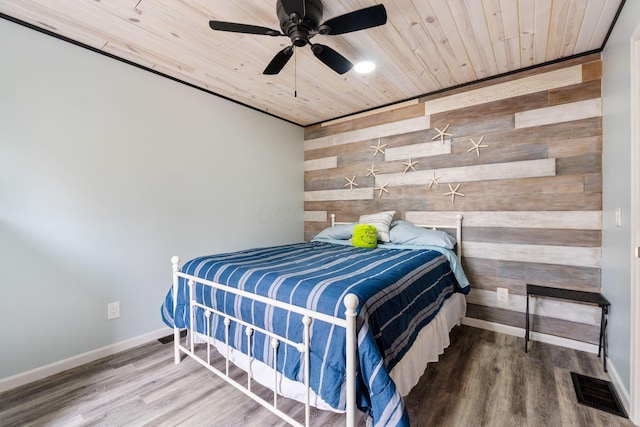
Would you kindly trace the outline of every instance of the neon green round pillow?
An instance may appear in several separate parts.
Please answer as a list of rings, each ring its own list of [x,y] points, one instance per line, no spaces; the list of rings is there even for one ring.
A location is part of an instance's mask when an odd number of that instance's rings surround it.
[[[375,226],[368,224],[356,224],[353,229],[352,242],[353,246],[357,247],[370,248],[377,248],[377,230]]]

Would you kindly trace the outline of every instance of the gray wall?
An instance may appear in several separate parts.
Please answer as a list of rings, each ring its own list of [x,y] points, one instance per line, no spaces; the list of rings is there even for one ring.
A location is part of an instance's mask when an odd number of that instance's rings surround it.
[[[603,100],[603,223],[602,256],[602,293],[613,303],[609,319],[609,356],[626,389],[630,389],[630,285],[631,240],[630,207],[631,176],[630,171],[631,118],[630,114],[631,96],[639,96],[630,92],[630,41],[632,33],[640,22],[640,1],[627,1],[603,52],[603,76],[602,80]],[[622,227],[615,227],[615,208],[622,208]]]
[[[197,255],[303,240],[303,129],[296,126],[4,20],[0,20],[0,272],[0,379],[98,348],[161,329],[160,308],[171,281],[170,257],[177,254],[184,260]],[[120,300],[121,318],[106,321],[107,303]]]

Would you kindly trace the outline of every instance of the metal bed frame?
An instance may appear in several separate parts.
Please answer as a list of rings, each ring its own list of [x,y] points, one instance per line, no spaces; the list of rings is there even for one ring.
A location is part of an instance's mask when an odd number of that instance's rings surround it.
[[[294,426],[310,426],[311,406],[309,377],[310,324],[315,321],[326,322],[346,329],[346,426],[354,427],[356,423],[356,356],[357,346],[356,323],[356,309],[359,301],[356,295],[348,294],[344,300],[346,319],[335,317],[276,300],[180,272],[179,257],[175,256],[171,259],[173,274],[173,285],[174,311],[177,304],[179,278],[186,278],[189,288],[189,305],[190,327],[189,333],[182,341],[179,327],[174,327],[174,361],[177,365],[181,360],[181,354],[185,354],[285,421]],[[281,410],[278,406],[277,384],[279,376],[275,364],[278,357],[274,357],[273,397],[271,403],[252,391],[253,376],[250,368],[247,372],[247,381],[245,386],[229,376],[230,363],[229,355],[232,348],[229,344],[229,329],[232,321],[244,328],[247,341],[247,358],[251,361],[251,341],[253,333],[257,331],[271,338],[271,345],[276,353],[281,342],[295,347],[304,357],[305,415],[304,425]],[[293,342],[270,331],[256,327],[247,322],[197,302],[194,296],[194,287],[197,282],[227,292],[302,315],[303,331],[303,342]],[[196,354],[194,338],[195,334],[195,308],[202,308],[208,321],[211,316],[220,316],[226,328],[225,351],[225,368],[223,372],[211,364],[211,332],[207,331],[207,340],[206,360]],[[457,251],[458,258],[462,257],[461,233],[462,215],[456,215],[456,225],[419,225],[420,227],[436,229],[456,229]],[[345,222],[335,222],[335,214],[331,214],[331,227]]]

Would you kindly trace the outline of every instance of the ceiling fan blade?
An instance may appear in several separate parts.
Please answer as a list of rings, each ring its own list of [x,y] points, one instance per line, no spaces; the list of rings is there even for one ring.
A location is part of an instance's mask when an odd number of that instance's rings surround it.
[[[378,26],[386,24],[387,18],[386,10],[383,4],[373,6],[358,10],[342,15],[330,19],[320,26],[320,34],[336,35],[347,33]]]
[[[327,46],[319,44],[313,44],[311,48],[315,56],[326,65],[332,69],[339,74],[343,74],[350,70],[353,66],[352,63],[345,58],[340,54],[331,48]]]
[[[288,46],[279,52],[278,52],[268,65],[263,72],[263,74],[270,75],[274,75],[278,74],[287,63],[292,55],[294,50],[292,46]]]
[[[277,36],[284,35],[276,30],[270,28],[258,26],[237,23],[218,21],[212,21],[209,21],[210,28],[214,30],[249,34]]]

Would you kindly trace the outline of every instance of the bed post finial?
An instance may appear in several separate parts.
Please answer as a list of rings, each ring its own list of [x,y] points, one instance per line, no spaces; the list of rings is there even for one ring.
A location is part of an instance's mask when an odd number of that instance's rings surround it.
[[[457,214],[456,217],[457,225],[456,238],[458,243],[457,246],[457,255],[460,260],[462,257],[462,227],[463,215],[461,214]]]
[[[354,294],[347,294],[344,299],[344,304],[348,311],[350,312],[354,312],[353,315],[357,314],[355,312],[359,301],[358,297]],[[351,313],[347,313],[348,316]]]
[[[331,227],[334,227],[335,225],[335,213],[331,213],[330,215],[331,221]]]

